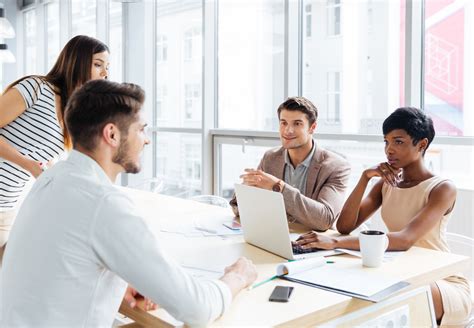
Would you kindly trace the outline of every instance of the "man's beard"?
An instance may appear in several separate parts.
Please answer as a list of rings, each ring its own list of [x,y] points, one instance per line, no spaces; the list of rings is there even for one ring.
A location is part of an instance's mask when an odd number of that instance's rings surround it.
[[[129,145],[125,138],[124,138],[121,142],[116,154],[115,155],[112,159],[113,162],[123,167],[125,171],[125,173],[131,173],[135,174],[139,172],[141,168],[139,164],[134,162],[128,158],[129,146]]]

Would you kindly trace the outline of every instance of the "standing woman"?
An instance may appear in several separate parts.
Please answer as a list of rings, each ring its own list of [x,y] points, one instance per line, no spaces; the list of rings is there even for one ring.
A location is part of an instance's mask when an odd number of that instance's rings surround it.
[[[338,232],[348,234],[362,224],[381,206],[381,217],[388,228],[389,250],[405,251],[414,246],[449,252],[446,236],[446,228],[456,200],[456,188],[451,181],[435,175],[424,164],[424,155],[435,135],[432,119],[416,108],[398,108],[383,122],[383,130],[387,162],[381,163],[363,172],[357,185],[345,203],[337,223]],[[470,287],[468,281],[460,274],[430,283],[436,317],[441,326],[466,326],[471,309]],[[297,241],[304,248],[314,248],[329,249],[338,248],[359,249],[359,238],[350,236],[329,237],[310,232]],[[363,196],[370,180],[375,177],[380,177],[366,197]]]
[[[68,100],[74,90],[90,80],[107,78],[109,61],[109,49],[104,43],[91,37],[79,35],[71,39],[62,50],[55,64],[48,74],[44,76],[33,75],[24,77],[12,83],[0,97],[0,264],[6,242],[17,211],[18,200],[24,192],[27,182],[33,177],[38,177],[44,169],[60,156],[66,150],[72,149],[70,136],[64,124],[64,111]]]

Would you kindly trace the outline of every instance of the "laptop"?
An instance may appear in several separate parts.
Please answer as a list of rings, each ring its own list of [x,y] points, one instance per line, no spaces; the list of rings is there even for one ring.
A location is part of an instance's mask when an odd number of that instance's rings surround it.
[[[281,193],[245,185],[239,184],[235,184],[235,190],[239,211],[241,224],[245,241],[250,244],[287,259],[292,260],[300,259],[319,256],[326,256],[339,254],[342,252],[335,250],[311,250],[293,249],[290,236],[283,196]]]

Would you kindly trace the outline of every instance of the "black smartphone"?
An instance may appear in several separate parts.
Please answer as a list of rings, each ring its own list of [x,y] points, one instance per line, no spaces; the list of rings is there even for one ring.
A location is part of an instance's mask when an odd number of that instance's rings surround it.
[[[288,302],[289,299],[292,293],[294,287],[286,286],[276,286],[272,292],[269,298],[269,301],[276,302]]]

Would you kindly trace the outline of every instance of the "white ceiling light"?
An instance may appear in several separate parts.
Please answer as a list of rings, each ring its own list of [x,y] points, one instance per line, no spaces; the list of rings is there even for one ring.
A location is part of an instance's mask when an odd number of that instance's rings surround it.
[[[11,24],[5,17],[5,13],[4,8],[0,8],[0,38],[14,38],[15,36],[15,32],[12,25]]]
[[[6,44],[0,44],[0,62],[5,63],[13,63],[16,61],[14,56],[13,54],[8,48]]]

